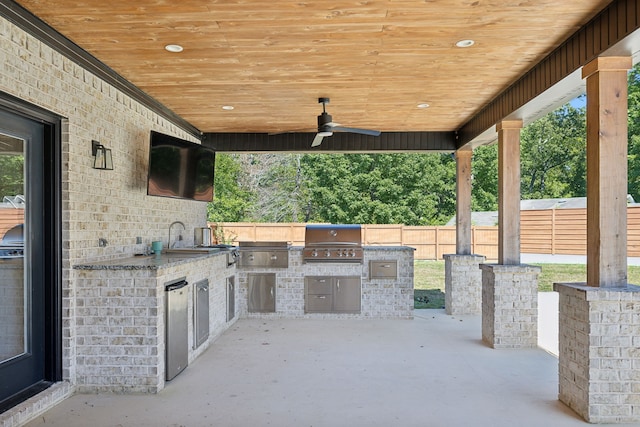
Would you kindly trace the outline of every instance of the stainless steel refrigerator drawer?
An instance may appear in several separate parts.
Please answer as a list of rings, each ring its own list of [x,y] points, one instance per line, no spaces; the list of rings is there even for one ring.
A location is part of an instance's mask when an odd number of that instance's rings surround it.
[[[165,352],[166,364],[166,370],[165,377],[167,381],[172,379],[188,366],[188,287],[188,283],[184,278],[171,282],[165,284],[166,298],[166,347]]]
[[[370,279],[397,279],[397,260],[387,261],[375,261],[371,260],[369,266],[369,273]]]

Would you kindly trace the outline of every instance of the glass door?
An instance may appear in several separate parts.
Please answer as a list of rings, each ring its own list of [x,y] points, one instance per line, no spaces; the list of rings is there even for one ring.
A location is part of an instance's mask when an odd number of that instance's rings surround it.
[[[47,204],[47,181],[51,181],[46,134],[47,125],[41,122],[0,110],[0,412],[20,396],[46,383],[50,378],[51,343],[56,339],[51,334],[52,328],[45,323],[51,320],[53,291],[55,273],[50,275],[55,244],[51,242],[50,220],[53,215]]]

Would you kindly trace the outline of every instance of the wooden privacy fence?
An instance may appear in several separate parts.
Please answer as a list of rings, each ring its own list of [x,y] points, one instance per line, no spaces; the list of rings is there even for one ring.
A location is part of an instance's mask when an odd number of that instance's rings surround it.
[[[570,209],[524,210],[521,213],[521,253],[586,255],[586,208]],[[415,259],[432,260],[442,259],[442,254],[452,254],[456,252],[456,237],[455,226],[429,226],[377,225],[362,225],[362,237],[364,245],[396,246],[410,246],[416,248]],[[304,246],[305,223],[212,223],[211,226],[221,228],[227,238],[232,237],[234,242],[249,241],[287,241],[296,246]],[[472,226],[472,253],[485,256],[490,262],[498,259],[498,226]],[[640,206],[628,207],[628,256],[640,257]]]
[[[24,222],[24,209],[20,208],[8,208],[6,209],[0,209],[0,239],[3,237],[7,230],[19,224]]]

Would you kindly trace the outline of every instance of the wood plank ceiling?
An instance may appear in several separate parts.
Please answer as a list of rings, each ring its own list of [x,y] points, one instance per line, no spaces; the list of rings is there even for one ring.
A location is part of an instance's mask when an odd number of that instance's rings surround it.
[[[340,0],[324,1],[236,0],[113,0],[105,1],[75,0],[18,0],[19,4],[203,132],[272,133],[315,130],[320,107],[318,97],[331,97],[327,111],[342,125],[392,132],[457,131],[491,101],[609,4],[610,0]],[[166,52],[165,45],[178,44],[185,49],[179,53]],[[475,40],[473,46],[460,49],[455,42],[467,39]],[[422,103],[430,104],[428,108],[417,108]],[[222,109],[229,104],[234,110]]]

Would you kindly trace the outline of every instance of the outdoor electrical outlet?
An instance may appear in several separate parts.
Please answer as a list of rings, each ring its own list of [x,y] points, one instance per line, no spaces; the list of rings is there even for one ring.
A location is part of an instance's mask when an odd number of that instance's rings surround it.
[[[136,237],[136,244],[140,244],[144,243],[142,241],[142,237]]]

